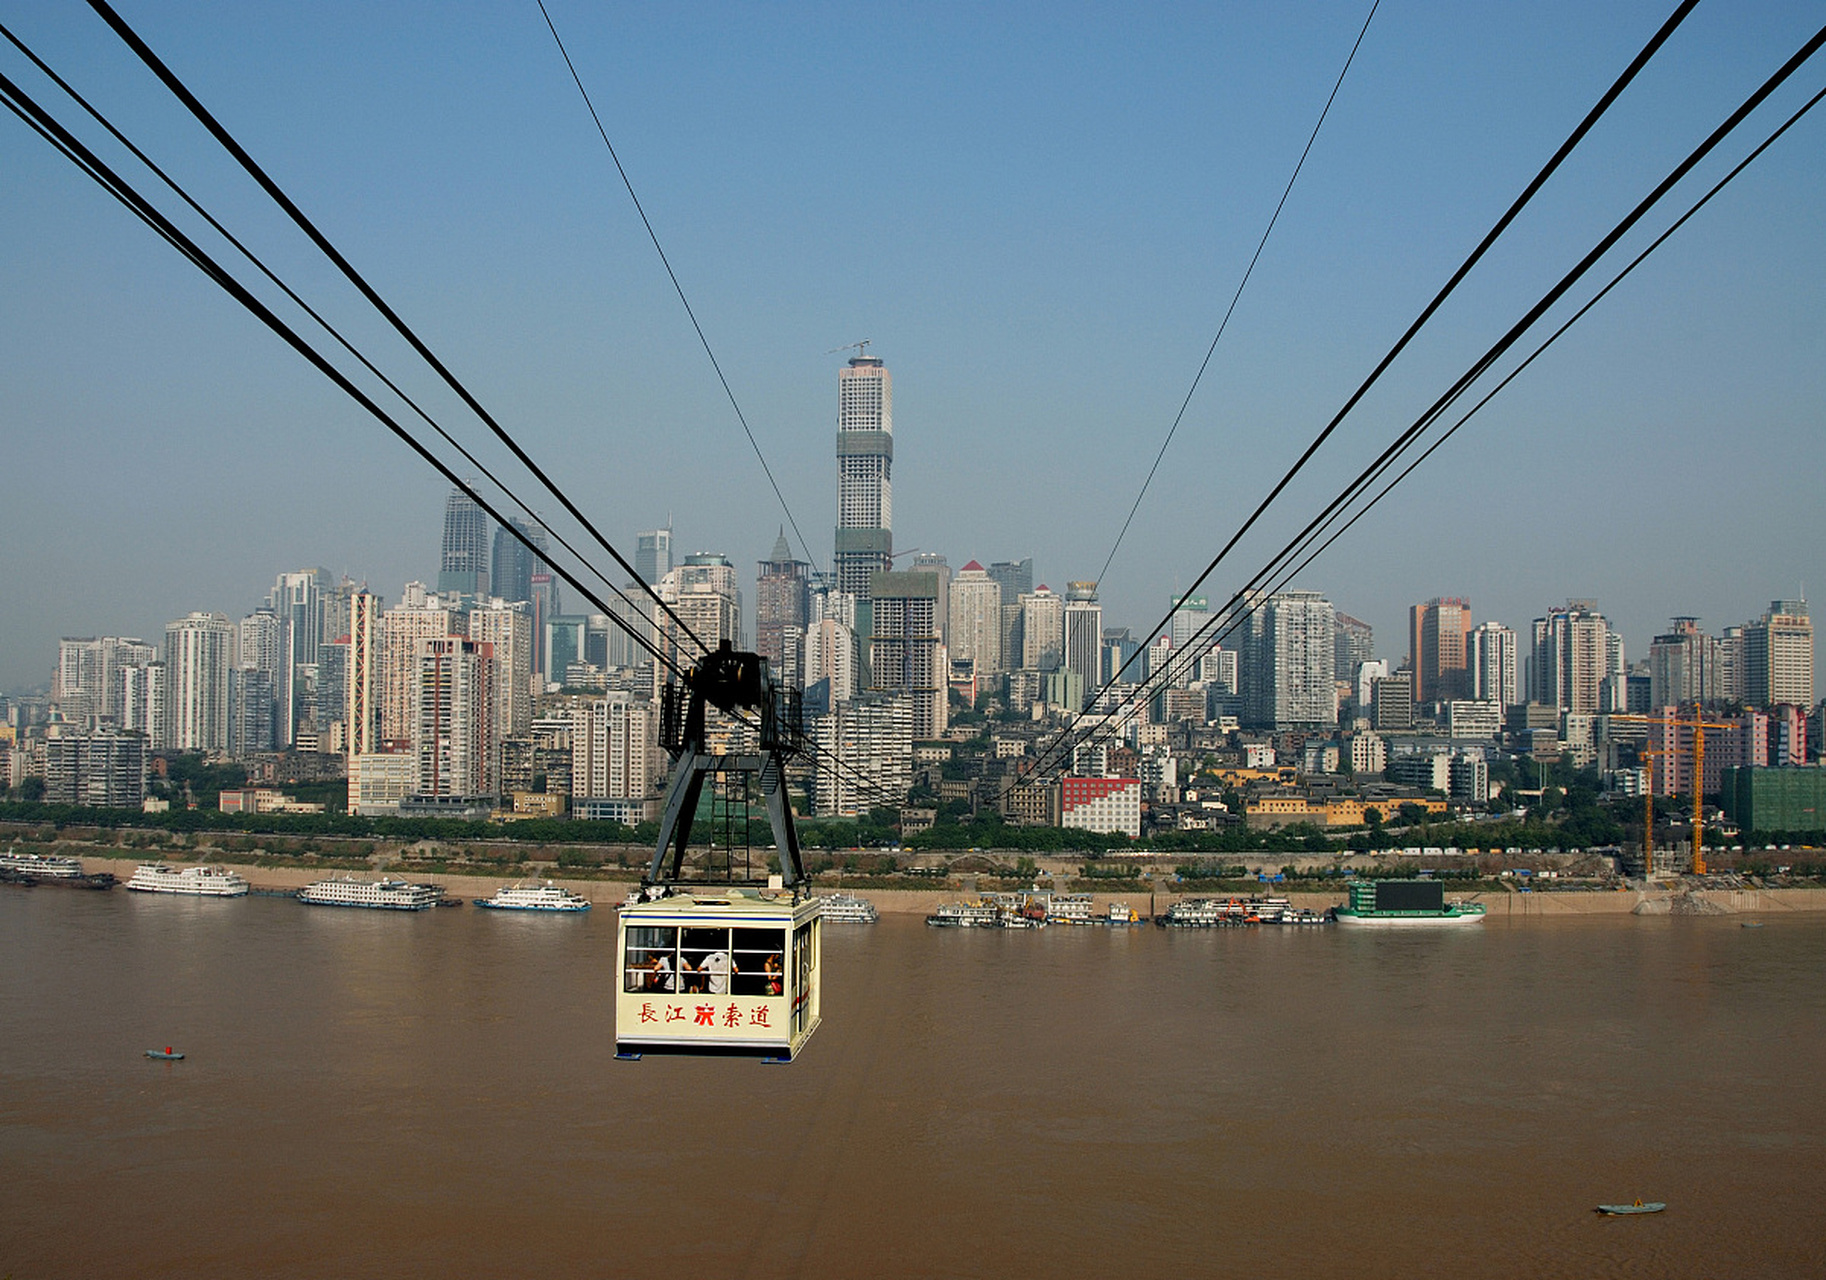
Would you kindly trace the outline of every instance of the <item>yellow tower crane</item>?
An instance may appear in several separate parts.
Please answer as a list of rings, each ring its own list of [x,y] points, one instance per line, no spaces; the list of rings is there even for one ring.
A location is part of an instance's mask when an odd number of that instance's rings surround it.
[[[1629,714],[1613,714],[1610,720],[1655,725],[1684,727],[1692,730],[1694,806],[1692,846],[1694,875],[1703,875],[1707,872],[1703,849],[1703,827],[1704,735],[1706,729],[1735,729],[1743,727],[1737,722],[1706,722],[1696,710],[1691,719],[1676,713],[1659,716],[1645,716]],[[1656,751],[1651,754],[1674,755],[1672,751]],[[1649,803],[1652,816],[1652,786]]]

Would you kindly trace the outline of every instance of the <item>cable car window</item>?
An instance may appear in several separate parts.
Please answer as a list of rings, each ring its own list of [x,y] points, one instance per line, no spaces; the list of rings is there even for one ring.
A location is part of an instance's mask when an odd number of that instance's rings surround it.
[[[657,991],[672,992],[678,990],[678,931],[675,927],[638,926],[627,929],[624,988],[628,992]]]
[[[731,954],[733,968],[732,989],[733,994],[755,996],[777,996],[784,993],[784,961],[787,939],[784,930],[776,928],[738,928],[733,930]]]
[[[810,924],[802,924],[795,930],[793,938],[792,957],[794,980],[791,1013],[792,1027],[794,1035],[803,1030],[809,1014],[808,1002],[813,964],[814,932]]]
[[[729,948],[731,931],[726,927],[703,928],[695,927],[683,929],[680,966],[687,993],[728,994],[732,966]]]

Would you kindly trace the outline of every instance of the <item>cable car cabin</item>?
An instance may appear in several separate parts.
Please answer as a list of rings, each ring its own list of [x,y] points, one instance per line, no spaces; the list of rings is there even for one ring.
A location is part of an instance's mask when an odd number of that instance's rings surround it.
[[[634,1058],[647,1053],[743,1056],[790,1062],[820,1023],[821,908],[816,898],[794,901],[792,894],[769,895],[753,889],[733,889],[714,894],[700,889],[622,907],[618,930],[621,971],[616,1000],[617,1056]]]

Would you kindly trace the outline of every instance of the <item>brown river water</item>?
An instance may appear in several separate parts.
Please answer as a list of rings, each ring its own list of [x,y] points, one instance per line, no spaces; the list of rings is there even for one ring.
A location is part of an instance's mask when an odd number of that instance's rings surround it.
[[[612,1057],[613,911],[570,919],[453,909],[415,915],[313,908],[276,898],[206,901],[12,887],[0,890],[0,1277],[425,1276],[1193,1276],[1714,1277],[1826,1275],[1826,915],[1773,917],[1754,930],[1732,917],[1527,921],[1425,935],[1306,929],[939,931],[911,916],[827,929],[824,1024],[796,1063]],[[1637,1198],[1670,1202],[1656,1218],[1601,1219],[1593,1205]],[[172,1044],[190,1055],[180,1064],[147,1061],[142,1050]]]

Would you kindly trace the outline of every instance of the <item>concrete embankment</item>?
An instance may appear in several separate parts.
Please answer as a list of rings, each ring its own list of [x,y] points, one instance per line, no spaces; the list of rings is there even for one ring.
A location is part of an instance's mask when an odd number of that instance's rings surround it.
[[[1592,916],[1723,914],[1771,914],[1826,912],[1826,889],[1776,888],[1625,891],[1503,892],[1479,894],[1490,919],[1521,920]],[[869,888],[854,891],[872,901],[883,913],[927,915],[943,902],[975,897],[972,892],[957,890],[885,890]],[[235,864],[228,864],[258,889],[290,891],[328,876],[377,874],[294,867]],[[450,895],[466,898],[486,897],[518,877],[415,872],[404,868],[390,868],[385,874],[442,885]],[[1112,902],[1123,902],[1140,914],[1157,913],[1185,897],[1211,896],[1142,891],[1093,895],[1093,912],[1102,916]],[[619,905],[632,885],[627,881],[551,878],[596,904]],[[1343,904],[1344,894],[1292,892],[1286,895],[1294,906],[1320,910]],[[86,856],[82,860],[86,872],[112,872],[124,880],[132,873],[133,860]]]

